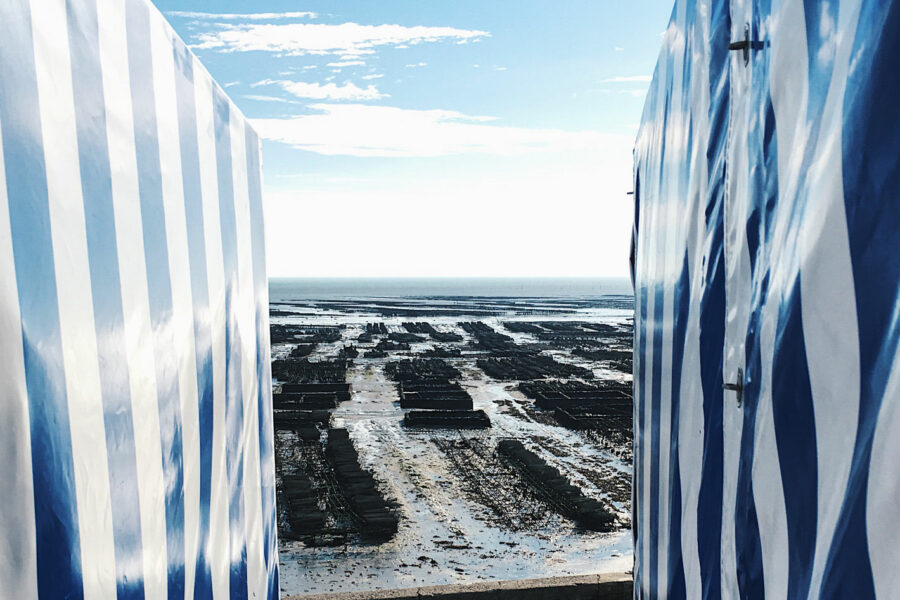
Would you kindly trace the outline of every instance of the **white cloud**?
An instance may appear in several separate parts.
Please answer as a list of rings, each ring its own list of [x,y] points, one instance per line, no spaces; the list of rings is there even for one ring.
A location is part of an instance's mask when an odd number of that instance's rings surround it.
[[[366,64],[365,61],[359,60],[345,60],[347,61],[342,61],[327,63],[327,66],[332,67],[338,67],[359,66],[363,66]]]
[[[615,46],[613,51],[620,52],[624,51],[624,47],[619,46]]]
[[[372,85],[361,88],[350,82],[340,85],[333,83],[324,84],[283,80],[264,80],[253,84],[253,87],[276,85],[294,96],[301,98],[341,100],[376,100],[388,96],[381,93]]]
[[[503,71],[507,70],[507,67],[503,66],[499,66],[494,68],[494,70],[499,71]]]
[[[393,107],[352,104],[314,104],[309,107],[319,113],[285,118],[254,119],[254,126],[264,138],[284,143],[300,149],[327,155],[345,155],[365,157],[427,157],[479,153],[506,156],[520,155],[536,152],[580,152],[609,144],[611,139],[630,148],[632,137],[588,131],[567,131],[555,129],[532,129],[492,124],[494,117],[468,115],[448,110],[416,110]]]
[[[652,78],[650,75],[636,75],[632,76],[621,76],[613,77],[601,80],[600,83],[610,83],[643,82],[650,82]]]
[[[249,94],[242,97],[252,100],[267,102],[272,102],[294,104],[300,104],[298,101],[286,99],[274,96],[258,95]]]
[[[190,18],[204,20],[272,20],[302,18],[316,18],[316,13],[310,12],[258,13],[215,13],[184,11],[169,11],[165,14],[174,17]]]
[[[369,74],[364,76],[363,75],[362,79],[367,80],[371,80],[381,78],[385,76],[382,74]]]
[[[233,25],[221,25],[215,30],[201,33],[196,36],[195,48],[217,50],[223,52],[239,52],[256,50],[294,55],[339,55],[345,60],[373,53],[378,46],[398,47],[415,44],[448,40],[475,40],[489,36],[489,32],[443,27],[384,25],[363,25],[352,23],[333,25],[300,23],[280,24],[245,23]]]
[[[417,62],[419,63],[406,64],[405,67],[408,68],[414,68],[427,66],[428,62]]]

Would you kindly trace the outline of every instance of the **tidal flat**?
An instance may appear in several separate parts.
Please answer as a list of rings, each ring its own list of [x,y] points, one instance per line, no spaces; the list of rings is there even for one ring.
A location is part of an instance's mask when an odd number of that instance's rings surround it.
[[[281,588],[287,594],[339,592],[630,570],[632,562],[630,519],[631,475],[631,389],[632,299],[626,295],[589,297],[435,297],[287,299],[271,303],[271,317]]]

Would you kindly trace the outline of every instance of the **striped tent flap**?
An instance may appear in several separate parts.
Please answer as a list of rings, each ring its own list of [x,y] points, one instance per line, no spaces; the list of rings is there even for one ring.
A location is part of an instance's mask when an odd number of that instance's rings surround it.
[[[274,598],[278,596],[267,284],[265,269],[259,139],[247,121],[148,0],[3,0],[0,4],[0,460],[3,506],[0,512],[0,596],[11,598]]]
[[[635,151],[635,425],[634,502],[636,598],[897,598],[900,593],[900,362],[900,116],[897,60],[900,55],[900,2],[889,0],[843,0],[836,2],[745,0],[677,0],[645,105]]]

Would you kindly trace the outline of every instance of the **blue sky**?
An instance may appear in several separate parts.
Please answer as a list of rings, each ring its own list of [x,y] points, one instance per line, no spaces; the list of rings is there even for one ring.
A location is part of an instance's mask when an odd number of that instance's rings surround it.
[[[671,0],[529,2],[525,1],[350,1],[344,2],[153,0],[262,135],[269,275],[274,276],[625,276],[631,218],[631,151],[644,100],[671,10]]]

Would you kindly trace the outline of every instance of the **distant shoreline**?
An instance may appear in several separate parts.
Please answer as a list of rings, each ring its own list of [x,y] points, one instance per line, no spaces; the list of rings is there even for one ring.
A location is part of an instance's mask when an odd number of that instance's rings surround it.
[[[589,277],[569,278],[498,278],[482,277],[459,278],[269,278],[270,301],[304,298],[366,297],[472,296],[525,298],[534,297],[583,297],[613,295],[633,296],[630,280],[626,278],[593,278]]]

